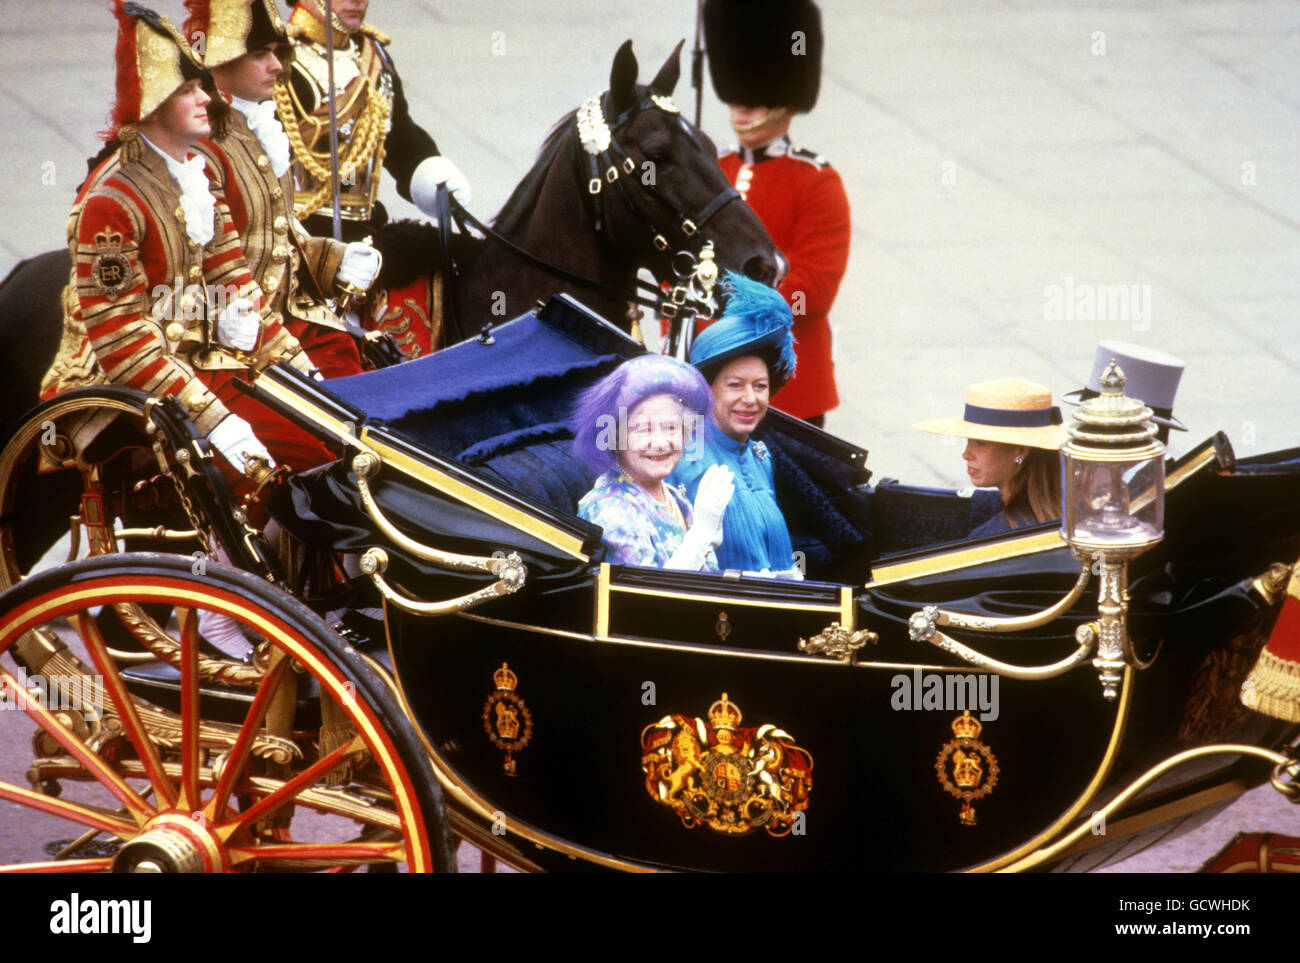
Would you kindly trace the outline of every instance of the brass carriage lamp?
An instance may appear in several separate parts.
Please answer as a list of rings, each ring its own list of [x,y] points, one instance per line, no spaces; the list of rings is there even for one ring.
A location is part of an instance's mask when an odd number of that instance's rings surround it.
[[[1146,405],[1124,394],[1125,377],[1113,359],[1101,378],[1101,394],[1082,403],[1075,412],[1067,441],[1061,446],[1064,517],[1061,531],[1075,556],[1099,576],[1099,622],[1095,627],[1097,654],[1092,663],[1099,669],[1105,698],[1115,699],[1125,664],[1137,664],[1127,632],[1127,563],[1163,539],[1164,447],[1156,438],[1157,428]]]

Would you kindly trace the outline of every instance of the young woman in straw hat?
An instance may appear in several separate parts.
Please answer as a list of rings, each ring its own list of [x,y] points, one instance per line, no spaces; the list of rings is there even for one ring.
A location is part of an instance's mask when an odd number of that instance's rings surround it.
[[[997,488],[1002,495],[1003,510],[971,532],[971,537],[983,537],[1057,518],[1061,515],[1060,461],[1057,452],[1066,435],[1059,407],[1052,405],[1051,391],[1041,385],[1021,379],[1003,379],[971,385],[967,390],[964,416],[920,423],[913,427],[925,431],[968,438],[963,455],[971,483],[976,487]]]

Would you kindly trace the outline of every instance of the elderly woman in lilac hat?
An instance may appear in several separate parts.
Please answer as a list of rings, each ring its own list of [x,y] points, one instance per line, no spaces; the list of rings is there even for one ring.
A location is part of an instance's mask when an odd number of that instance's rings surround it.
[[[579,501],[578,516],[602,527],[607,560],[612,563],[700,571],[718,571],[714,550],[721,541],[723,515],[733,492],[731,473],[720,466],[701,480],[693,505],[682,489],[665,481],[694,442],[698,425],[710,406],[710,389],[697,370],[673,358],[651,354],[629,360],[580,397],[573,418],[574,454],[598,476],[592,489]]]

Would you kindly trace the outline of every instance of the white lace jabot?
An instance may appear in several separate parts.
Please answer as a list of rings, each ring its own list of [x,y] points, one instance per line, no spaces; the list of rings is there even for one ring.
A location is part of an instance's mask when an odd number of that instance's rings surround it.
[[[141,134],[143,141],[162,158],[169,172],[181,190],[180,204],[184,214],[186,233],[196,244],[207,245],[215,234],[215,199],[211,192],[209,182],[204,170],[204,158],[199,154],[182,162],[176,161]]]
[[[271,162],[273,173],[278,180],[289,168],[291,161],[290,146],[286,133],[278,118],[274,101],[251,102],[232,95],[232,106],[243,114],[247,120],[250,128],[257,137]]]

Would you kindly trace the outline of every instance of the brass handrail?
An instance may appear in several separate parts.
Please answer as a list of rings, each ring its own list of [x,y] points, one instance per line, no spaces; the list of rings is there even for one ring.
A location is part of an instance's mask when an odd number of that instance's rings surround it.
[[[972,665],[990,670],[1007,677],[1027,681],[1043,680],[1063,674],[1088,659],[1098,639],[1096,622],[1079,626],[1074,635],[1079,648],[1060,661],[1042,666],[1023,666],[999,661],[981,653],[934,629],[936,608],[928,605],[924,610],[913,614],[909,622],[909,631],[913,641],[926,641]]]
[[[1091,570],[1086,561],[1081,567],[1074,586],[1064,597],[1050,607],[1026,616],[1012,617],[985,617],[944,610],[934,606],[927,606],[911,615],[908,621],[909,636],[914,641],[928,642],[968,663],[1012,678],[1029,681],[1047,679],[1063,674],[1086,660],[1101,637],[1095,622],[1080,626],[1075,633],[1078,649],[1063,659],[1044,666],[1022,666],[993,659],[939,631],[937,626],[948,626],[982,632],[1015,632],[1034,628],[1047,624],[1072,607],[1082,595],[1090,579]]]
[[[443,567],[465,571],[479,571],[503,577],[503,572],[509,567],[507,557],[499,555],[490,557],[464,555],[442,551],[415,541],[398,530],[386,517],[376,502],[370,490],[368,480],[379,471],[381,460],[373,453],[360,453],[353,458],[351,466],[356,476],[358,488],[363,506],[382,533],[403,550],[416,557]],[[526,575],[526,570],[519,561],[518,556],[514,554],[515,563]],[[518,578],[522,586],[523,575]]]
[[[1081,568],[1075,584],[1067,595],[1050,607],[1030,615],[1014,617],[1000,617],[978,616],[935,608],[935,625],[980,631],[1016,632],[1039,627],[1050,622],[1073,606],[1083,594],[1090,580],[1091,568],[1085,561]]]
[[[1190,749],[1169,757],[1153,767],[1129,785],[1105,806],[1095,811],[1090,819],[1050,846],[1038,850],[1003,868],[998,872],[1019,872],[1029,869],[1058,854],[1091,831],[1099,816],[1103,821],[1145,787],[1168,771],[1188,761],[1208,755],[1231,753],[1259,757],[1275,764],[1270,780],[1273,786],[1294,804],[1300,800],[1300,762],[1282,753],[1256,746],[1241,744],[1216,744]],[[1292,781],[1282,781],[1282,774],[1290,774]]]
[[[362,555],[360,565],[362,572],[368,575],[386,600],[404,611],[420,616],[439,616],[464,611],[486,601],[516,592],[523,586],[526,578],[526,569],[517,553],[511,553],[503,558],[492,560],[500,562],[499,579],[491,585],[455,599],[434,603],[424,602],[401,595],[388,584],[381,574],[387,570],[388,556],[382,548],[371,548]]]

